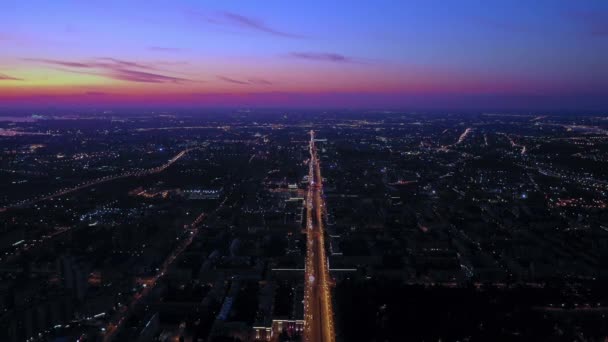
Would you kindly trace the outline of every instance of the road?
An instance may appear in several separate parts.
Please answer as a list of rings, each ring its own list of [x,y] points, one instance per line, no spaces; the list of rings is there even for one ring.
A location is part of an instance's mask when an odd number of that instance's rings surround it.
[[[307,238],[307,253],[305,269],[305,290],[304,307],[305,313],[304,340],[308,342],[334,342],[335,338],[331,292],[331,281],[325,250],[323,215],[324,209],[322,179],[319,161],[315,144],[314,131],[310,131],[310,143],[309,184],[307,198],[307,220],[306,224]]]
[[[140,177],[159,173],[165,170],[189,152],[196,148],[188,148],[178,153],[164,164],[153,168],[147,169],[136,170],[110,176],[107,176],[99,178],[82,183],[75,186],[61,189],[53,193],[47,195],[43,195],[29,200],[25,200],[15,204],[1,208],[0,207],[0,212],[3,212],[13,208],[24,208],[39,202],[62,196],[96,185],[128,177]]]
[[[164,261],[155,274],[148,278],[137,278],[138,283],[145,285],[144,289],[139,293],[137,293],[131,298],[130,302],[112,317],[105,328],[105,332],[103,336],[103,342],[108,342],[113,340],[121,329],[124,323],[133,312],[139,303],[149,295],[177,258],[188,248],[200,231],[201,225],[208,215],[203,212],[189,225],[184,227],[184,231],[186,235]],[[230,195],[229,193],[212,213],[212,215],[216,213],[223,208]]]

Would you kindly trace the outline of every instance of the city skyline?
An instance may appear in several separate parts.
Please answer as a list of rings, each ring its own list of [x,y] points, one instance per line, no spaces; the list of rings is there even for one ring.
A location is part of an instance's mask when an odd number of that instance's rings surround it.
[[[608,105],[608,4],[600,1],[541,1],[529,4],[495,1],[481,6],[473,2],[419,2],[401,3],[382,1],[375,4],[336,2],[329,4],[316,2],[296,3],[266,2],[262,4],[211,1],[203,3],[185,1],[178,4],[162,1],[152,3],[111,1],[100,4],[69,2],[56,3],[7,1],[0,4],[0,18],[5,25],[0,29],[0,107],[8,109],[86,106],[124,107],[211,107],[215,106],[384,108],[482,110],[605,110]]]
[[[476,114],[451,112],[431,115],[407,112],[232,110],[203,115],[163,111],[136,111],[124,116],[101,110],[79,114],[3,117],[0,123],[0,287],[0,341],[214,341],[269,342],[434,341],[605,341],[608,333],[604,315],[608,309],[608,166],[608,122],[603,115]]]
[[[0,2],[0,290],[0,342],[170,342],[346,342],[489,341],[608,342],[608,1],[602,0],[475,1],[471,0],[284,1],[154,0],[4,0]]]

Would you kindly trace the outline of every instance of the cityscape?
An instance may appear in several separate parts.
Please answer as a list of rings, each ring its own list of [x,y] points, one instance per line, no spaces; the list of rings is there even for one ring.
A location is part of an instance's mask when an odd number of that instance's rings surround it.
[[[103,115],[77,117],[45,116],[2,123],[2,287],[4,340],[77,340],[102,341],[167,340],[205,341],[504,340],[600,340],[606,336],[608,255],[607,192],[608,119],[599,116],[469,115],[389,113],[260,114],[233,112],[205,118],[164,114],[139,115],[134,117]]]
[[[163,1],[6,1],[0,3],[0,124],[0,342],[486,342],[491,341],[608,342],[608,6],[602,0],[515,2],[507,0],[334,2]]]

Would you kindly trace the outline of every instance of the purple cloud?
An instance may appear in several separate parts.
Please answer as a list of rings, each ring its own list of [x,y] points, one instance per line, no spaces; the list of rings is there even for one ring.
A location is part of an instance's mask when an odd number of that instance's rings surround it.
[[[244,85],[248,85],[249,83],[245,81],[238,80],[224,76],[219,75],[216,77],[220,80],[230,83]]]
[[[165,75],[155,72],[148,71],[158,69],[152,65],[106,57],[102,58],[98,58],[88,62],[80,62],[66,61],[47,59],[23,59],[29,61],[33,61],[56,66],[61,67],[60,70],[77,73],[102,76],[117,80],[148,83],[179,83],[189,81],[188,79]],[[138,69],[143,69],[147,71],[136,70]]]
[[[24,61],[41,62],[41,63],[57,65],[58,66],[74,68],[92,68],[91,64],[87,63],[74,62],[68,61],[64,61],[48,59],[28,58],[23,58]]]
[[[264,22],[255,18],[250,17],[231,12],[223,12],[213,17],[203,15],[205,19],[208,22],[215,25],[231,27],[236,27],[242,29],[263,33],[285,38],[298,39],[304,38],[304,36],[297,34],[280,30],[272,27],[268,25]],[[202,14],[198,12],[189,12],[198,16],[201,16]]]
[[[340,54],[332,53],[326,53],[304,52],[293,52],[288,55],[293,58],[309,60],[314,61],[331,62],[338,63],[356,63],[357,61],[349,57]]]
[[[271,85],[274,84],[270,81],[263,79],[255,78],[252,78],[248,79],[248,81],[250,84],[261,85]]]
[[[22,81],[24,79],[14,77],[1,73],[0,74],[0,80],[18,81]]]
[[[144,69],[148,69],[152,70],[156,69],[155,67],[145,64],[117,59],[109,57],[101,57],[96,59],[99,61],[102,61],[97,63],[98,65],[102,65],[102,63],[110,63],[109,65],[110,67],[114,66],[112,64],[121,66],[126,67],[139,68]]]
[[[117,68],[110,70],[109,74],[115,79],[134,82],[159,83],[178,83],[190,80],[181,78],[152,73],[126,69]]]
[[[270,81],[264,79],[256,78],[252,78],[245,80],[240,80],[220,75],[219,76],[218,74],[217,79],[230,83],[242,85],[270,85],[274,84]]]

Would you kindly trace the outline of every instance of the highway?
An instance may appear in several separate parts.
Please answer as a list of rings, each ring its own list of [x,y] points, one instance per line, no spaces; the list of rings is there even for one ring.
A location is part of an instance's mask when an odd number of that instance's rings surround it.
[[[304,312],[304,341],[311,342],[334,342],[335,338],[331,292],[331,280],[325,251],[323,215],[324,209],[322,179],[319,161],[315,144],[314,131],[310,131],[310,145],[309,182],[306,206],[307,214],[306,228],[307,236],[307,254],[305,266],[305,281]]]
[[[153,168],[136,170],[111,176],[107,176],[91,180],[77,185],[77,186],[61,189],[51,194],[44,195],[9,206],[0,208],[0,213],[16,208],[24,208],[39,202],[62,196],[93,186],[112,181],[129,177],[139,177],[156,174],[164,171],[188,153],[197,148],[189,148],[179,152],[165,163],[159,166]],[[72,229],[71,228],[55,232],[35,240],[27,241],[27,246],[25,245],[18,250],[15,250],[0,257],[0,262],[10,263],[24,251],[35,249],[56,235]]]
[[[24,208],[39,202],[62,196],[96,185],[128,177],[140,177],[159,173],[165,170],[189,152],[196,148],[188,148],[178,153],[164,164],[150,169],[143,169],[125,172],[111,176],[107,176],[95,179],[79,184],[75,186],[61,189],[53,193],[47,195],[43,195],[29,200],[25,200],[15,204],[1,208],[0,207],[0,212],[3,212],[13,208]]]

